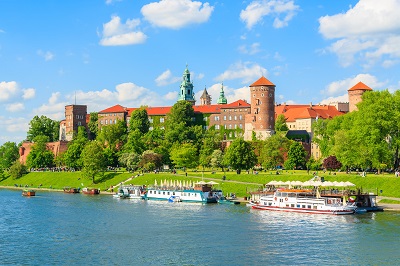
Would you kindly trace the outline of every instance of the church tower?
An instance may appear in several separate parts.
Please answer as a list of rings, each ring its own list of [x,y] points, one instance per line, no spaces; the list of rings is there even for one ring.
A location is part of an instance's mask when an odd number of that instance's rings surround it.
[[[257,139],[265,139],[269,137],[274,134],[275,120],[275,85],[263,76],[252,84],[250,86],[251,106],[250,113],[246,115],[245,132],[245,140],[251,140],[254,133]]]
[[[357,105],[358,103],[362,101],[362,95],[367,91],[372,91],[372,89],[368,86],[361,82],[358,83],[348,90],[349,106],[349,112],[356,111],[358,110]]]
[[[211,97],[208,93],[205,87],[202,96],[201,94],[200,101],[200,105],[211,105]]]
[[[180,87],[180,91],[178,101],[184,100],[187,101],[191,102],[193,106],[195,103],[193,88],[193,85],[190,79],[190,70],[189,72],[188,67],[186,64],[186,69],[185,69]]]
[[[227,104],[227,99],[225,97],[223,87],[223,82],[222,84],[219,98],[217,103],[220,104]]]

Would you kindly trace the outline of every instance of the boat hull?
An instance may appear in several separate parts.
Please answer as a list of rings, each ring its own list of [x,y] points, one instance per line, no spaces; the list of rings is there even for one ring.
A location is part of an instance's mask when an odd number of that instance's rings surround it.
[[[306,213],[322,214],[339,215],[345,215],[354,214],[355,210],[338,209],[336,210],[320,210],[304,208],[291,208],[283,207],[269,206],[265,206],[257,204],[258,205],[252,205],[253,210],[254,209],[260,210],[279,211],[289,212]]]

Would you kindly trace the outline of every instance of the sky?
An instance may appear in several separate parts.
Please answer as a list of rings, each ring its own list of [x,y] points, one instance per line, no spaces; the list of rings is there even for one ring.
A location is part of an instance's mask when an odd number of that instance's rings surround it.
[[[400,0],[349,0],[345,1],[273,0],[236,1],[228,0],[205,1],[185,0],[99,0],[87,1],[47,0],[37,1],[15,0],[0,0],[0,145],[8,141],[19,143],[26,138],[30,122],[35,115],[48,117],[55,120],[64,120],[65,106],[71,104],[87,105],[89,112],[97,112],[117,104],[127,107],[154,106],[170,106],[176,103],[183,72],[187,66],[191,73],[197,104],[205,87],[211,95],[213,105],[217,101],[222,83],[229,103],[241,99],[250,100],[249,86],[263,75],[276,85],[276,102],[290,104],[325,104],[336,101],[347,102],[347,90],[360,81],[375,90],[387,90],[394,92],[400,88],[400,19]]]

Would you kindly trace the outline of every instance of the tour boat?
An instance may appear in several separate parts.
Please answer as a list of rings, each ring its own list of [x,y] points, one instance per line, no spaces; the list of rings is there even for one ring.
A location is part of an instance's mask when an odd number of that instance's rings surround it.
[[[94,188],[88,188],[86,187],[82,189],[82,192],[85,194],[93,194],[91,195],[96,194],[100,194],[100,189]]]
[[[145,188],[142,186],[134,186],[131,185],[127,186],[122,186],[119,188],[117,193],[113,195],[114,198],[139,199],[143,199],[145,192]]]
[[[217,203],[217,200],[223,196],[222,191],[220,190],[213,190],[212,187],[213,183],[199,182],[195,184],[193,188],[169,187],[151,188],[148,189],[145,194],[144,199],[149,200],[165,200],[171,202],[187,202],[210,203]]]
[[[25,196],[29,196],[27,197],[34,196],[35,196],[35,192],[34,190],[30,190],[26,189],[22,191],[22,195]]]
[[[64,187],[63,190],[65,193],[78,193],[80,192],[80,188],[70,187]]]
[[[291,212],[307,213],[326,214],[338,215],[355,214],[357,207],[355,204],[351,204],[343,203],[340,198],[336,198],[320,197],[318,192],[318,190],[315,197],[311,190],[295,189],[277,189],[273,195],[268,195],[261,197],[259,203],[251,206],[253,209],[264,210],[282,211]]]

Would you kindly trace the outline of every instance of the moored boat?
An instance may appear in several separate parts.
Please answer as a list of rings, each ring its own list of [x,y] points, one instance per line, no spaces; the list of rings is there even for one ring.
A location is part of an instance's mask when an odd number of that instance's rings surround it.
[[[36,192],[34,190],[24,189],[22,192],[22,196],[28,196],[26,197],[35,196],[36,194]]]
[[[118,190],[118,192],[113,195],[114,198],[131,199],[142,199],[144,196],[145,192],[145,188],[142,186],[136,186],[130,185],[128,186],[120,186]]]
[[[217,203],[217,200],[223,196],[222,191],[212,189],[212,186],[216,183],[212,182],[207,183],[205,182],[199,182],[195,183],[193,187],[188,187],[184,188],[180,187],[171,187],[149,188],[145,194],[144,199],[149,200],[165,200],[171,202],[187,202],[210,203]]]
[[[63,190],[65,193],[80,193],[80,188],[70,187],[64,187]]]
[[[96,194],[100,194],[100,189],[94,188],[88,188],[86,187],[82,189],[82,192],[85,194],[89,194],[93,195]]]
[[[289,212],[310,213],[323,214],[340,215],[353,214],[356,212],[357,206],[351,202],[351,204],[343,203],[340,198],[330,198],[326,197],[322,198],[317,195],[313,195],[311,190],[295,189],[279,189],[274,192],[274,194],[261,197],[259,203],[252,205],[253,209],[263,210],[284,211]]]
[[[238,201],[232,200],[227,198],[223,196],[216,201],[220,204],[240,204],[240,202]]]

